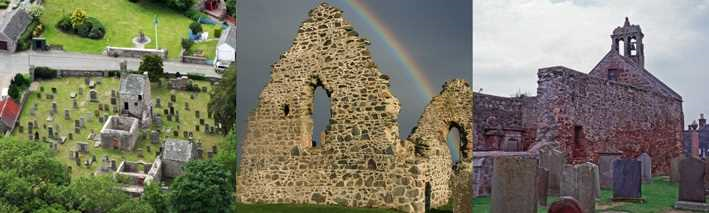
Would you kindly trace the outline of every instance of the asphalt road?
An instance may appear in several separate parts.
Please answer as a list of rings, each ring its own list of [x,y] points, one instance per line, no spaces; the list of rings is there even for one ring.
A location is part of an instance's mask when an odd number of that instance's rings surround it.
[[[51,52],[42,52],[26,51],[24,52],[11,54],[7,53],[0,53],[0,88],[8,87],[11,79],[17,73],[28,73],[30,63],[35,66],[45,66],[59,69],[98,70],[118,70],[120,62],[125,60],[128,64],[128,69],[137,70],[140,63],[140,59],[134,58],[117,58],[100,55],[64,52],[55,51]],[[209,65],[188,64],[172,61],[164,61],[164,70],[169,73],[199,73],[213,77],[221,76],[215,72],[213,67]]]

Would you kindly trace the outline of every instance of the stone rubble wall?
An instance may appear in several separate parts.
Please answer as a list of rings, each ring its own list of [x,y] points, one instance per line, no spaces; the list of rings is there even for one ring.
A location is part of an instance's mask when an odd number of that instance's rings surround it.
[[[104,54],[108,56],[117,57],[141,58],[147,55],[155,55],[160,57],[164,60],[166,60],[168,56],[167,49],[153,49],[131,48],[117,47],[107,46],[104,51]]]
[[[669,161],[679,154],[681,147],[681,133],[683,126],[683,118],[681,101],[653,91],[649,91],[625,84],[594,77],[563,67],[558,66],[540,69],[538,73],[539,79],[538,99],[539,121],[537,142],[541,144],[551,142],[561,143],[561,150],[570,154],[570,160],[576,163],[591,160],[595,161],[598,157],[596,153],[622,151],[627,159],[636,157],[643,152],[648,152],[653,159],[653,173],[664,174],[669,173]],[[575,125],[582,128],[581,140],[574,144]]]
[[[525,96],[517,97],[503,97],[480,93],[474,93],[474,101],[475,112],[474,118],[475,130],[474,141],[477,141],[476,151],[499,151],[493,144],[487,144],[485,140],[485,131],[489,129],[512,129],[522,131],[522,148],[524,150],[535,141],[536,129],[536,97],[529,97]]]

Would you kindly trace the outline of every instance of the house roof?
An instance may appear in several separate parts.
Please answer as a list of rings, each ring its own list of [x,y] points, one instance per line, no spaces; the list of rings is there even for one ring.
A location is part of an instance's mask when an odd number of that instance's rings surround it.
[[[5,14],[3,18],[2,23],[0,23],[0,31],[8,37],[14,41],[16,41],[19,37],[25,30],[32,20],[32,17],[28,14],[22,9],[15,9],[17,10],[12,10]]]
[[[6,126],[10,128],[12,128],[14,125],[19,114],[20,110],[19,106],[17,104],[11,97],[7,97],[6,99],[2,100],[0,100],[0,122],[1,122]]]
[[[146,92],[144,91],[145,87],[146,80],[145,76],[137,74],[129,74],[129,75],[122,79],[121,80],[119,93],[122,95],[142,95]]]
[[[234,26],[229,26],[227,29],[226,33],[224,34],[220,37],[218,46],[221,46],[222,44],[226,44],[230,46],[235,49],[236,45],[236,27]]]
[[[168,138],[163,145],[163,154],[161,155],[163,160],[171,160],[183,162],[187,162],[193,158],[193,144],[187,141],[178,139]]]

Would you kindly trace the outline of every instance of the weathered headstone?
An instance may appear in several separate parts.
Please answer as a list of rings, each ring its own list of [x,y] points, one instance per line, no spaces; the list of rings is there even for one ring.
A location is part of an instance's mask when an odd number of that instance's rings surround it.
[[[680,163],[683,159],[687,159],[686,158],[684,154],[680,154],[680,155],[672,159],[671,164],[671,172],[670,176],[671,182],[675,182],[675,183],[679,182],[680,178],[680,174],[679,169]]]
[[[612,188],[612,181],[613,179],[612,174],[613,176],[612,169],[613,161],[614,161],[621,158],[621,153],[598,153],[599,155],[599,169],[600,187],[608,189]]]
[[[54,138],[54,128],[50,126],[47,128],[48,136],[50,138]]]
[[[549,172],[548,170],[544,168],[538,167],[537,169],[536,184],[536,188],[538,204],[541,206],[545,206],[547,205],[547,201],[548,183],[548,178]]]
[[[632,200],[641,201],[641,162],[633,159],[618,159],[613,162],[613,200],[620,201]]]
[[[195,116],[196,118],[200,118],[200,111],[199,110],[195,110]]]
[[[678,199],[681,201],[687,201],[705,203],[704,180],[705,172],[704,168],[705,164],[700,160],[692,158],[688,158],[681,161],[679,166],[680,174],[680,182]]]
[[[652,182],[652,160],[650,156],[646,153],[642,153],[638,158],[637,161],[638,159],[641,163],[641,167],[642,181],[644,183],[648,183]]]
[[[89,92],[89,97],[91,102],[98,102],[97,91],[94,89],[90,89]]]
[[[57,89],[54,87],[52,87],[51,90],[52,93],[55,94],[57,93]]]
[[[200,125],[204,125],[205,123],[205,119],[202,118],[200,119],[199,120]]]
[[[549,188],[548,191],[549,195],[559,196],[560,188],[560,179],[562,171],[563,165],[566,164],[566,158],[563,152],[556,149],[549,148],[545,148],[540,150],[540,167],[544,168],[549,170],[549,179],[548,184]],[[215,131],[211,131],[214,133]]]
[[[578,201],[571,197],[565,196],[566,197],[561,197],[559,200],[552,203],[549,208],[548,213],[584,213]]]
[[[88,144],[86,143],[77,143],[77,151],[83,153],[88,153]]]
[[[160,115],[154,115],[153,119],[153,123],[155,127],[161,128],[162,126],[162,120]]]
[[[115,97],[111,97],[110,100],[110,104],[112,105],[116,105],[117,103],[117,98]]]
[[[184,109],[184,110],[189,111],[190,111],[189,102],[185,102]]]
[[[573,165],[565,165],[563,169],[560,194],[562,196],[569,196],[575,198],[579,203],[584,212],[595,212],[595,184],[594,186],[595,178],[593,172],[596,165],[588,162],[583,164]]]
[[[73,109],[78,109],[78,104],[76,99],[73,99],[72,101],[72,105]]]
[[[57,104],[54,100],[51,104],[51,113],[57,113]]]
[[[494,160],[490,212],[495,213],[520,212],[536,212],[537,205],[535,189],[536,176],[538,163],[536,159],[530,159],[513,156],[498,157]],[[208,156],[212,153],[208,151]]]
[[[161,98],[159,97],[157,98],[156,99],[156,108],[161,108],[162,107],[161,104]]]
[[[152,132],[151,130],[151,143],[154,144],[159,144],[160,140],[160,135],[158,131],[153,130]]]
[[[79,87],[78,90],[78,95],[83,95],[84,91],[84,88],[83,87]]]
[[[64,118],[65,120],[69,120],[71,119],[70,114],[68,109],[64,109]]]

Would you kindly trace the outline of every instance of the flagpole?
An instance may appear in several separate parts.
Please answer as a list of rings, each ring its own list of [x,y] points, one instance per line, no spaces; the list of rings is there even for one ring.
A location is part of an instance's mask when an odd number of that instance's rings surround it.
[[[154,49],[158,49],[159,48],[158,41],[158,32],[157,28],[158,22],[158,16],[156,15],[154,20],[155,36],[156,34],[155,39],[155,44],[156,48]]]

